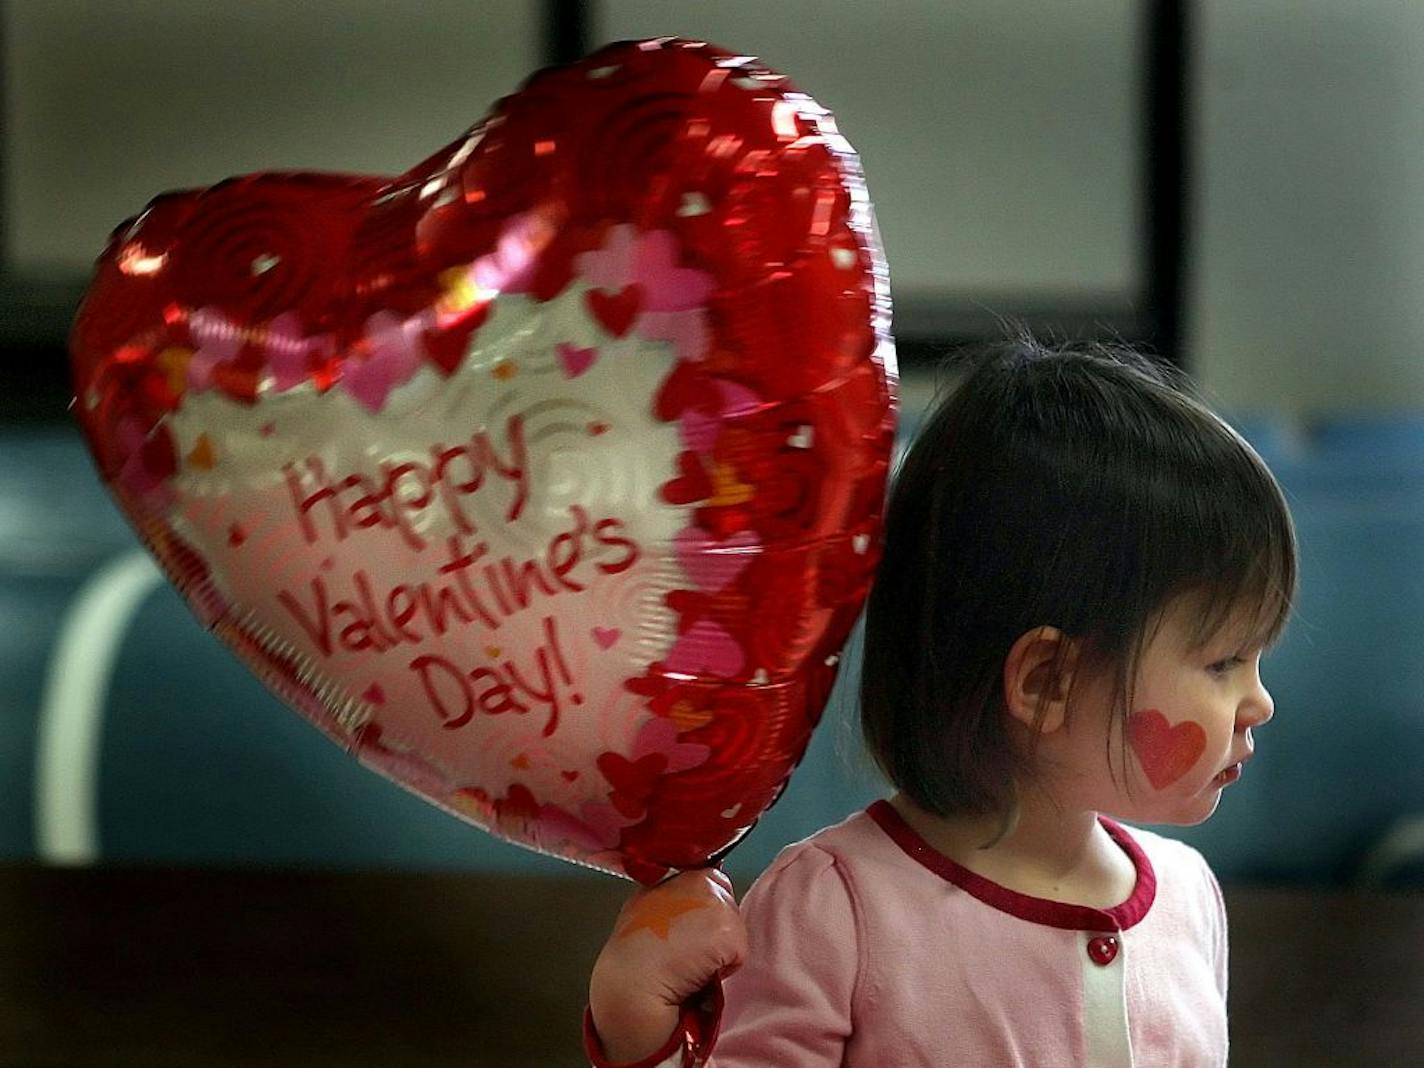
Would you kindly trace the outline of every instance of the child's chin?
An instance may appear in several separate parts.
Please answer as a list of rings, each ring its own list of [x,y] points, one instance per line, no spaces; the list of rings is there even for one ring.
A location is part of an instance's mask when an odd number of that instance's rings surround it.
[[[1196,826],[1208,820],[1215,812],[1220,800],[1220,791],[1213,790],[1173,803],[1164,802],[1156,805],[1142,805],[1129,812],[1107,814],[1125,822],[1143,824],[1169,826]]]
[[[1173,821],[1175,825],[1182,826],[1194,826],[1199,825],[1207,821],[1215,812],[1218,804],[1218,800],[1213,800],[1203,812],[1197,813],[1177,821]]]
[[[1199,795],[1181,806],[1174,818],[1164,821],[1172,825],[1181,826],[1195,826],[1205,822],[1215,813],[1220,801],[1220,791],[1210,791],[1203,795]]]

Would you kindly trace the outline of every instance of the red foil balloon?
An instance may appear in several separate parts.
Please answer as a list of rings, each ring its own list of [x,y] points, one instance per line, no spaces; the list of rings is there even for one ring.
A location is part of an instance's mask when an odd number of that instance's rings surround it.
[[[895,375],[886,273],[858,161],[825,110],[753,60],[693,42],[668,39],[611,46],[575,65],[541,71],[463,137],[397,178],[265,172],[159,198],[113,234],[71,335],[78,413],[106,483],[190,606],[283,698],[366,764],[443,808],[519,844],[645,881],[716,858],[746,833],[783,787],[818,721],[877,559],[883,494],[894,428]]]

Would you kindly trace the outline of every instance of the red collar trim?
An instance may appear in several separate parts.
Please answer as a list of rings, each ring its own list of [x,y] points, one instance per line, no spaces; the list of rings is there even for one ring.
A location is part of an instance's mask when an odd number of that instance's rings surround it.
[[[1136,881],[1133,892],[1125,902],[1108,909],[1099,909],[1026,895],[1002,886],[973,872],[932,848],[886,800],[878,800],[867,807],[866,812],[887,835],[912,859],[995,909],[1028,921],[1057,928],[1083,931],[1128,930],[1145,917],[1155,899],[1156,887],[1155,873],[1144,851],[1122,826],[1101,815],[1098,821],[1128,855],[1136,870]]]

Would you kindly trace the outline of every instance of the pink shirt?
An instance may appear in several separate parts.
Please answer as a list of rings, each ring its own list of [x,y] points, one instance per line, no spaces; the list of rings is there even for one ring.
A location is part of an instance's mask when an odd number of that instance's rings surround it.
[[[1201,855],[1186,844],[1102,819],[1103,826],[1129,855],[1137,871],[1136,889],[1124,903],[1105,911],[1027,896],[985,880],[933,850],[882,800],[782,852],[748,892],[742,907],[750,938],[751,958],[725,985],[725,1008],[710,1064],[715,1068],[913,1068],[942,1065],[1125,1068],[1220,1066],[1227,1061],[1227,926],[1219,886]],[[683,1066],[686,1052],[677,1037],[642,1066]],[[591,1033],[588,1052],[595,1065],[604,1064]]]

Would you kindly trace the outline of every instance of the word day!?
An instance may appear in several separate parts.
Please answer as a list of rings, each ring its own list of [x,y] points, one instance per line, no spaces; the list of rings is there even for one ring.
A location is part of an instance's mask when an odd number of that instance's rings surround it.
[[[416,657],[410,663],[410,669],[418,675],[425,694],[445,729],[458,729],[469,723],[477,711],[494,716],[506,713],[526,714],[534,707],[548,708],[548,718],[542,732],[547,738],[557,729],[562,708],[560,685],[572,687],[573,679],[560,647],[556,620],[547,615],[542,621],[543,641],[532,653],[533,670],[521,670],[510,658],[498,663],[491,662],[466,670],[444,657],[430,654]],[[584,701],[582,693],[572,690],[568,700],[576,707]],[[498,656],[500,650],[487,648],[486,653]]]

